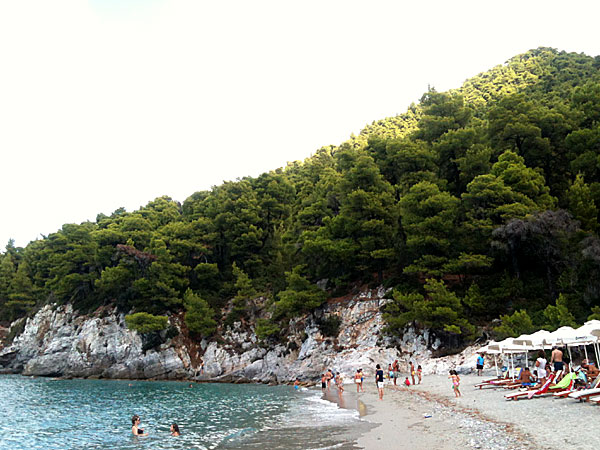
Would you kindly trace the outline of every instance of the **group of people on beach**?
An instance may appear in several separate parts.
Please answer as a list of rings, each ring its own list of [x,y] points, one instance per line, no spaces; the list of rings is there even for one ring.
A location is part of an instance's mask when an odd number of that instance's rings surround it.
[[[148,436],[148,434],[141,426],[141,420],[140,416],[136,414],[132,418],[132,434],[135,436]],[[171,423],[170,430],[171,436],[177,437],[180,436],[180,432],[179,427],[176,423]]]
[[[385,373],[380,364],[377,364],[375,370],[375,381],[379,394],[381,400],[383,397],[383,390],[387,378],[388,383],[392,382],[396,387],[399,376],[400,366],[398,359],[389,364],[387,373]],[[324,373],[320,375],[321,387],[324,392],[329,391],[333,382],[340,396],[344,391],[344,376],[339,372],[335,373],[333,370],[329,369]],[[412,360],[409,364],[409,370],[412,383],[407,376],[402,384],[407,387],[413,384],[420,384],[422,380],[422,367],[419,365],[416,369]],[[359,367],[353,375],[353,379],[357,393],[364,392],[364,376],[363,369]],[[299,382],[297,379],[294,384],[296,387]]]

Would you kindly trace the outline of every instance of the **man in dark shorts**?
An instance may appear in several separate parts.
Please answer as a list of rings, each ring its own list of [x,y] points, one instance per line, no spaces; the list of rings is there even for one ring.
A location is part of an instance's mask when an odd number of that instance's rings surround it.
[[[551,356],[551,361],[549,362],[553,363],[555,372],[563,370],[564,366],[563,359],[563,353],[561,349],[557,347],[554,347]]]
[[[484,358],[482,353],[477,357],[476,363],[477,373],[479,377],[480,375],[481,377],[484,366]]]

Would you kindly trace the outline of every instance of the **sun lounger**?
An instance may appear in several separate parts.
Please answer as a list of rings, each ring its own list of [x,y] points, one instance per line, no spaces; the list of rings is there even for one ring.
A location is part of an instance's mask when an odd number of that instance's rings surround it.
[[[516,381],[511,378],[505,379],[507,378],[500,378],[502,379],[491,380],[487,382],[484,382],[476,384],[475,387],[477,387],[481,389],[484,387],[501,387],[506,385],[509,384],[516,383],[514,382]]]
[[[589,401],[591,397],[595,397],[600,395],[600,388],[597,388],[593,389],[586,389],[573,392],[567,396],[570,398],[577,399],[581,401]]]
[[[540,388],[523,391],[515,393],[508,394],[504,395],[507,400],[517,400],[521,397],[527,397],[530,399],[534,397],[534,396],[538,396],[546,393],[548,390],[556,375],[557,374],[551,373],[548,377],[546,381]]]
[[[589,389],[584,389],[578,388],[580,389],[571,389],[571,390],[554,393],[554,397],[560,398],[564,398],[568,397],[571,393],[577,392],[581,392]],[[597,377],[593,382],[591,385],[591,389],[595,389],[599,387],[600,383],[600,377]],[[581,376],[581,371],[579,374],[579,379]],[[585,382],[585,378],[581,380]]]

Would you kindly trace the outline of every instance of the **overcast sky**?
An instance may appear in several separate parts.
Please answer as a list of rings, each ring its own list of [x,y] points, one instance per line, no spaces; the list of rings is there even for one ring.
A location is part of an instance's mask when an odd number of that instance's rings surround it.
[[[440,91],[461,86],[463,81],[533,47],[546,46],[593,55],[600,54],[598,31],[599,2],[593,1],[361,1],[275,1],[57,0],[5,0],[0,3],[0,212],[0,249],[13,237],[19,247],[68,223],[94,220],[99,212],[108,214],[122,206],[131,211],[164,194],[181,202],[195,191],[248,175],[253,176],[309,156],[321,146],[340,143],[374,120],[401,113],[431,85]]]

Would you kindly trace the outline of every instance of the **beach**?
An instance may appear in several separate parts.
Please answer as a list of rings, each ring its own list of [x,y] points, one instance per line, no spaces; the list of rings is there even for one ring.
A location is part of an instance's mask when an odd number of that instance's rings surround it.
[[[487,376],[461,375],[461,398],[455,399],[450,382],[444,375],[432,375],[423,377],[422,384],[408,387],[395,387],[386,381],[384,400],[379,401],[374,383],[365,380],[365,393],[358,394],[358,398],[366,405],[367,415],[362,418],[376,425],[358,439],[358,447],[369,450],[400,449],[440,449],[475,448],[492,450],[545,448],[550,449],[588,449],[597,448],[597,432],[594,426],[589,426],[598,416],[597,404],[582,404],[572,399],[557,399],[549,397],[510,401],[505,400],[504,395],[508,391],[501,389],[478,389],[474,387],[478,382],[494,377],[487,372]],[[353,385],[346,388],[357,395]]]

